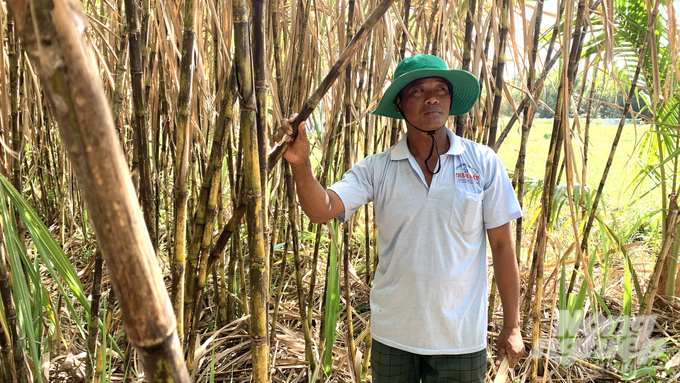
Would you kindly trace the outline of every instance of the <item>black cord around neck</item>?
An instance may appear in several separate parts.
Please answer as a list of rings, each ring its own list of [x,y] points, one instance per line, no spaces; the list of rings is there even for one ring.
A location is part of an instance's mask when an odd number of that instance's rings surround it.
[[[431,131],[426,131],[419,128],[414,125],[408,120],[400,106],[396,105],[397,108],[407,123],[417,130],[428,134],[432,141],[430,150],[428,156],[425,161],[426,168],[431,175],[437,174],[441,170],[440,155],[436,141],[435,134],[441,127],[435,130]],[[436,152],[437,158],[437,163],[434,170],[431,170],[429,166],[428,161],[432,158],[433,152]]]

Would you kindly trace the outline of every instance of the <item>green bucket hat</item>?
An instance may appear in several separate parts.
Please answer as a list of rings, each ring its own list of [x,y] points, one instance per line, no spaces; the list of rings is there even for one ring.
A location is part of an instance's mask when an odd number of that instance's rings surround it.
[[[395,109],[395,98],[404,87],[414,80],[431,77],[440,77],[446,79],[452,86],[452,100],[449,115],[461,115],[470,111],[478,99],[480,92],[480,87],[478,79],[468,71],[457,69],[449,69],[444,61],[438,57],[426,54],[419,54],[403,59],[396,67],[393,81],[384,93],[379,105],[372,113],[397,119],[403,119],[402,115]]]

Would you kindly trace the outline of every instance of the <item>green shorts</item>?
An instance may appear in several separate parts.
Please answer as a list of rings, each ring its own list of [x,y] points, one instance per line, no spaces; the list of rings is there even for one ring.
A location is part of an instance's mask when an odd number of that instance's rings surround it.
[[[372,383],[379,383],[455,383],[483,383],[487,368],[486,349],[474,353],[457,355],[420,355],[397,349],[373,340],[371,356]]]

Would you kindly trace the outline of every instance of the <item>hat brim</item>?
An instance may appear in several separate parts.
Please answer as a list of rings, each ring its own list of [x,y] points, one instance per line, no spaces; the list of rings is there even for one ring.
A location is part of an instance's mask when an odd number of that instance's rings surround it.
[[[459,115],[464,114],[470,111],[479,97],[480,91],[480,87],[479,82],[476,77],[467,71],[458,69],[450,69],[446,70],[438,69],[424,69],[412,71],[401,76],[394,80],[386,90],[378,106],[371,114],[380,115],[397,119],[403,119],[403,116],[396,110],[394,101],[399,92],[407,85],[414,80],[431,77],[440,77],[445,79],[451,83],[452,87],[452,100],[449,115]]]

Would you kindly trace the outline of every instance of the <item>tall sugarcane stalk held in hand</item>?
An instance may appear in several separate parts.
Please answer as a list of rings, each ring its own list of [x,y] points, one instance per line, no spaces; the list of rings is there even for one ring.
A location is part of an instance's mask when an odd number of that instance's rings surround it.
[[[367,18],[340,56],[321,83],[305,103],[301,111],[299,111],[296,118],[291,124],[293,131],[292,137],[296,138],[299,124],[307,119],[318,105],[321,99],[340,75],[345,67],[368,36],[368,32],[374,27],[395,0],[383,0],[373,11]],[[288,137],[286,134],[273,150],[269,153],[268,162],[268,169],[272,169],[274,165],[278,162],[289,145],[286,141]]]
[[[368,36],[368,32],[374,27],[395,0],[383,0],[366,19],[324,79],[311,96],[307,100],[295,119],[291,124],[293,131],[292,137],[296,138],[299,124],[307,119],[318,105],[321,99],[330,88],[334,81],[338,78],[342,71]],[[245,213],[245,208],[242,207],[243,203],[240,203],[234,210],[234,214],[227,225],[222,230],[210,255],[209,266],[209,271],[215,265],[220,253],[223,251],[231,235]],[[271,171],[276,163],[280,160],[289,144],[286,141],[288,137],[284,136],[279,143],[269,154],[267,168]]]

